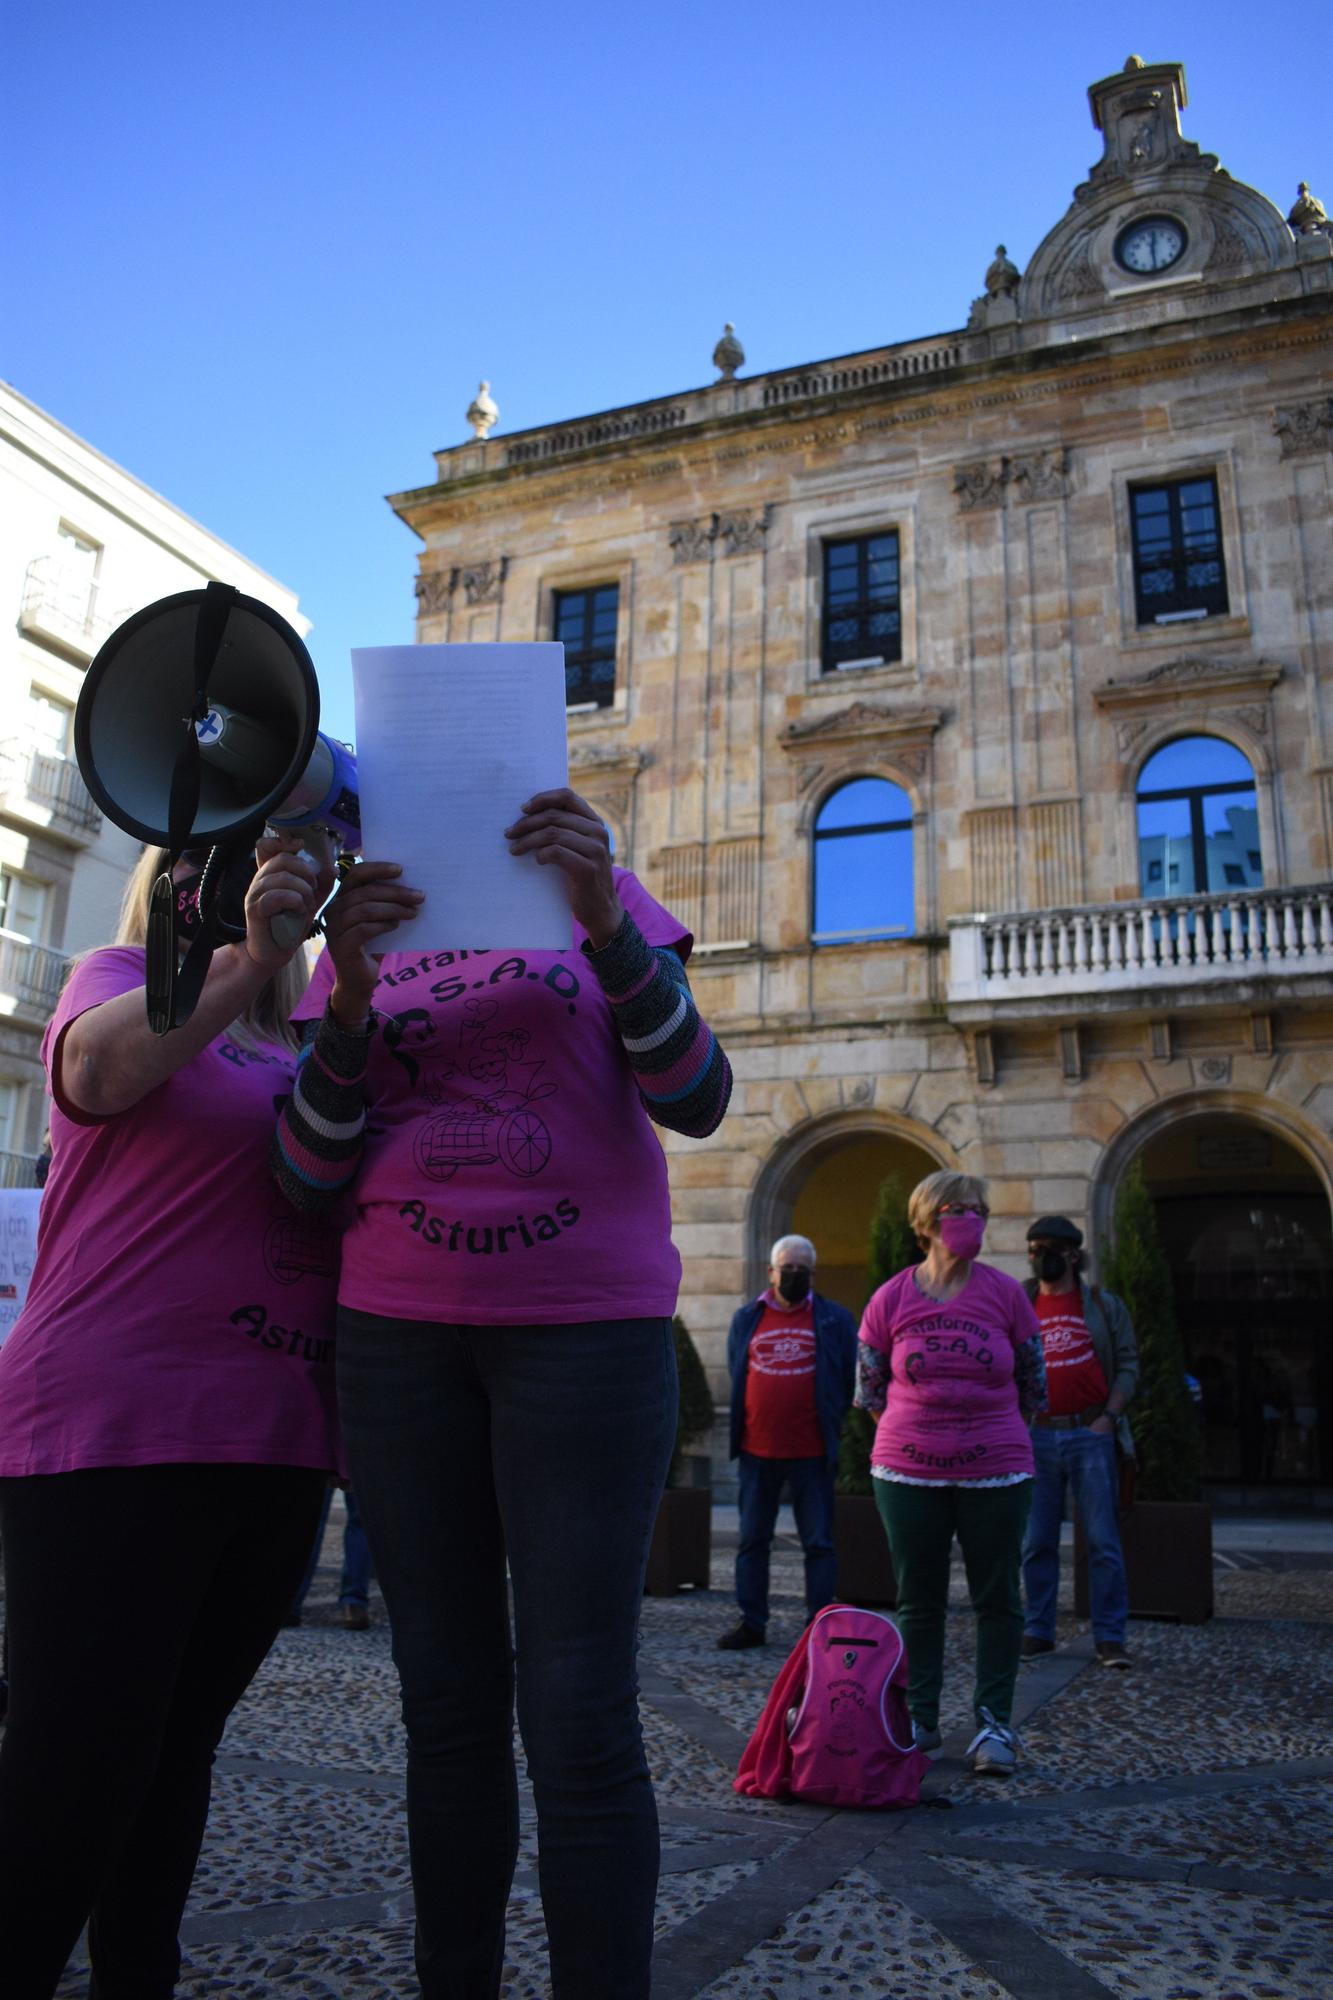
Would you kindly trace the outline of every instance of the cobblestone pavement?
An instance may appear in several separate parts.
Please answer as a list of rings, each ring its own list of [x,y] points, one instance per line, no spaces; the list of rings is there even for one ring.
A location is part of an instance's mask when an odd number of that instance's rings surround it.
[[[1022,1762],[1009,1783],[984,1785],[966,1771],[971,1623],[956,1574],[942,1722],[947,1737],[926,1789],[949,1808],[885,1817],[738,1799],[729,1780],[772,1677],[802,1625],[799,1549],[784,1535],[774,1555],[774,1621],[767,1649],[719,1655],[714,1639],[736,1615],[728,1591],[735,1516],[719,1509],[712,1591],[644,1601],[642,1668],[645,1727],[663,1822],[664,1868],[658,1905],[655,2000],[1143,2000],[1331,2000],[1333,1972],[1333,1530],[1236,1534],[1237,1553],[1218,1556],[1216,1620],[1201,1628],[1134,1622],[1132,1675],[1098,1669],[1087,1631],[1064,1610],[1058,1652],[1024,1671],[1019,1685]],[[382,1606],[366,1635],[334,1628],[338,1510],[301,1628],[284,1632],[225,1737],[210,1825],[185,1924],[181,2000],[412,2000],[412,1909],[401,1792],[402,1738]],[[507,2000],[547,1995],[533,1818],[528,1794],[508,1935]],[[58,1989],[63,2000],[87,1991],[77,1960]]]

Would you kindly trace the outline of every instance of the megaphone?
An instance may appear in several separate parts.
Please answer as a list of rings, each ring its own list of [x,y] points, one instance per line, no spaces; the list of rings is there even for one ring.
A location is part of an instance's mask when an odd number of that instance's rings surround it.
[[[225,584],[214,583],[153,602],[113,631],[88,668],[75,715],[75,756],[89,791],[108,818],[129,833],[176,856],[191,846],[232,850],[237,869],[266,823],[289,828],[326,820],[349,848],[361,844],[355,762],[349,750],[318,732],[319,692],[313,665],[300,636],[273,608]],[[177,992],[175,936],[168,876],[154,890],[148,934],[150,1021],[158,1033],[188,1018],[219,934],[209,925],[188,954]],[[289,947],[298,937],[274,933]]]

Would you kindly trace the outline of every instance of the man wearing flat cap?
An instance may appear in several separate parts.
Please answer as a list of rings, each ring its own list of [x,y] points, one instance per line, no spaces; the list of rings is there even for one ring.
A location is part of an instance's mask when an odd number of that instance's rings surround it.
[[[1032,1436],[1035,1473],[1023,1554],[1026,1613],[1021,1655],[1029,1660],[1054,1650],[1059,1575],[1060,1533],[1066,1490],[1070,1493],[1087,1541],[1089,1590],[1096,1655],[1102,1666],[1123,1670],[1132,1664],[1125,1645],[1128,1594],[1118,1525],[1119,1485],[1118,1451],[1132,1456],[1133,1446],[1125,1411],[1137,1385],[1139,1367],[1133,1327],[1123,1301],[1081,1279],[1083,1234],[1067,1216],[1040,1216],[1026,1232],[1033,1275],[1026,1288],[1040,1320],[1047,1378],[1048,1410],[1035,1418]]]

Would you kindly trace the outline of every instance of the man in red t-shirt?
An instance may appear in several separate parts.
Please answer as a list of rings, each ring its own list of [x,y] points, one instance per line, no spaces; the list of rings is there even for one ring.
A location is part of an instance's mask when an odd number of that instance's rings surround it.
[[[833,1482],[842,1423],[855,1387],[856,1331],[850,1312],[813,1291],[816,1248],[804,1237],[786,1235],[772,1247],[768,1289],[734,1316],[727,1345],[731,1384],[731,1455],[738,1459],[740,1536],[735,1569],[740,1621],[717,1641],[728,1651],[764,1644],[768,1614],[769,1554],[782,1491],[788,1488],[804,1553],[807,1608],[811,1618],[836,1596],[837,1565],[833,1545]]]
[[[1126,1649],[1127,1587],[1118,1524],[1119,1478],[1116,1443],[1131,1444],[1124,1414],[1138,1380],[1137,1352],[1128,1311],[1117,1297],[1081,1282],[1083,1234],[1067,1216],[1042,1216],[1027,1232],[1034,1277],[1028,1287],[1041,1327],[1048,1397],[1048,1410],[1033,1420],[1034,1481],[1023,1555],[1026,1613],[1022,1652],[1026,1660],[1053,1650],[1059,1577],[1059,1538],[1067,1488],[1080,1518],[1088,1548],[1089,1590],[1096,1655],[1104,1667],[1124,1669],[1131,1665]]]

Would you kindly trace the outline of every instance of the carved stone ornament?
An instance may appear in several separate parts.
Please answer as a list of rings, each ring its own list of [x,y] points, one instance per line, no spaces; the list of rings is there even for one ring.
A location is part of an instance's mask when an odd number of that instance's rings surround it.
[[[1074,303],[1082,299],[1101,295],[1105,291],[1104,282],[1092,264],[1089,243],[1085,240],[1065,267],[1055,287],[1055,297],[1062,303]]]
[[[1239,268],[1247,262],[1251,253],[1243,235],[1227,218],[1222,217],[1215,223],[1214,246],[1205,270],[1211,275],[1222,274]]]
[[[1287,220],[1289,225],[1297,235],[1315,235],[1327,229],[1328,219],[1323,203],[1310,194],[1308,183],[1302,181],[1298,186],[1297,200],[1288,214]]]
[[[910,752],[919,746],[922,760],[913,769],[924,769],[930,739],[945,720],[945,711],[933,707],[896,710],[859,700],[815,720],[791,722],[780,734],[779,742],[786,751],[822,750],[835,743],[874,741],[881,746],[891,745],[889,753],[896,762],[904,762]]]
[[[1282,458],[1286,458],[1333,448],[1333,396],[1304,404],[1277,407],[1274,413],[1273,431],[1280,439]]]
[[[764,548],[772,513],[771,504],[762,509],[717,515],[716,535],[723,545],[725,555],[729,557],[761,552]]]
[[[632,780],[653,761],[651,751],[636,746],[604,745],[578,743],[570,746],[569,765],[571,772],[577,772],[582,776],[622,776]]]
[[[1229,1083],[1231,1079],[1232,1063],[1230,1056],[1210,1056],[1202,1059],[1198,1065],[1199,1075],[1204,1081],[1216,1083]]]
[[[675,522],[670,525],[668,538],[674,565],[682,565],[710,559],[718,531],[718,516],[713,514],[699,519]]]
[[[415,593],[418,603],[418,615],[422,617],[441,616],[447,608],[453,585],[451,573],[440,570],[422,571],[415,580]]]
[[[1104,134],[1104,157],[1090,170],[1089,185],[1098,186],[1183,163],[1196,163],[1213,169],[1219,164],[1212,155],[1201,155],[1198,143],[1183,139],[1178,118],[1186,99],[1183,67],[1177,63],[1145,64],[1137,57],[1129,59],[1122,71],[1089,86],[1094,126]],[[1076,199],[1085,199],[1084,188],[1076,189]]]
[[[1009,476],[1009,462],[1006,457],[996,461],[982,461],[955,467],[954,488],[963,511],[1000,506],[1003,500],[1004,488]]]
[[[743,366],[746,358],[744,348],[735,333],[734,325],[728,321],[724,327],[724,332],[714,349],[712,357],[713,363],[719,370],[719,380],[725,382],[733,381],[738,368]]]
[[[1213,703],[1218,696],[1259,698],[1261,707],[1284,674],[1280,664],[1264,660],[1227,661],[1188,656],[1161,664],[1136,677],[1109,681],[1093,691],[1094,700],[1103,711],[1118,712],[1159,707],[1176,697],[1201,698]]]
[[[509,558],[496,559],[461,567],[456,578],[462,583],[468,607],[501,603],[504,583],[507,572]]]
[[[1010,475],[1019,501],[1023,503],[1066,496],[1070,490],[1069,472],[1070,454],[1067,447],[1059,446],[1045,451],[1013,459],[1010,463]]]
[[[985,290],[988,297],[1007,296],[1014,294],[1019,288],[1020,274],[1017,268],[1008,257],[1005,246],[1001,244],[997,246],[994,259],[987,268],[984,279]]]
[[[490,431],[498,421],[500,411],[489,393],[490,383],[483,379],[479,384],[478,393],[466,410],[466,420],[472,428],[474,438],[484,442]]]

